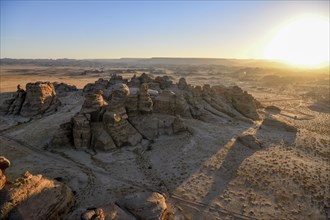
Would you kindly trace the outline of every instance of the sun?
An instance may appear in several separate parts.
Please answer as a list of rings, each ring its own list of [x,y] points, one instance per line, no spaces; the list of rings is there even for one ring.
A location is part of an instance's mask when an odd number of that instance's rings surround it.
[[[265,59],[271,59],[280,60],[293,65],[312,67],[316,67],[329,62],[329,19],[315,16],[306,16],[298,18],[292,20],[281,27],[277,31],[266,48],[265,53]]]

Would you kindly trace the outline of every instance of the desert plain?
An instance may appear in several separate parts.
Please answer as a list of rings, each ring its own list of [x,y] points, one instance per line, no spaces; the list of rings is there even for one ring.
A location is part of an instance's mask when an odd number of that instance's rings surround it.
[[[62,194],[71,194],[58,202],[67,202],[65,207],[54,204],[50,212],[60,212],[55,215],[46,215],[43,204],[53,197],[55,202],[62,196],[54,195],[43,196],[44,188],[35,193],[40,196],[27,195],[23,198],[15,197],[17,202],[1,200],[0,205],[2,217],[12,219],[29,219],[31,209],[41,216],[56,219],[135,219],[330,219],[330,121],[329,68],[299,69],[260,61],[220,60],[148,59],[144,60],[86,61],[66,60],[62,62],[54,60],[28,63],[17,60],[6,60],[1,61],[0,88],[0,155],[10,160],[10,166],[4,171],[7,179],[4,191],[17,186],[17,180],[23,175],[27,182],[39,175],[48,180],[44,187],[63,186]],[[96,103],[97,109],[112,107],[115,84],[128,84],[127,100],[133,93],[133,88],[140,88],[145,82],[150,90],[146,91],[146,102],[153,104],[143,113],[130,113],[130,107],[125,107],[128,117],[117,119],[127,121],[135,130],[136,141],[128,135],[128,143],[112,135],[117,128],[110,127],[110,135],[114,141],[98,148],[93,144],[77,146],[74,128],[70,128],[67,136],[62,136],[64,124],[75,126],[73,118],[86,113],[92,106],[85,104],[89,93],[102,100]],[[15,97],[18,83],[27,92],[26,83],[37,82],[63,83],[76,86],[76,90],[55,90],[58,103],[55,111],[28,116],[8,112]],[[172,105],[171,99],[179,100],[182,96],[184,110],[164,110],[167,102]],[[96,87],[105,82],[103,93],[95,95]],[[256,115],[245,109],[251,101]],[[180,120],[180,128],[176,129],[176,119]],[[104,129],[108,132],[103,115]],[[156,129],[151,122],[156,120]],[[3,191],[0,196],[9,196]],[[62,137],[70,141],[60,141]],[[154,135],[152,129],[158,130]],[[157,97],[164,95],[163,100]],[[247,103],[242,106],[238,102]],[[154,96],[148,95],[155,91]],[[163,119],[164,125],[159,124]],[[22,191],[28,194],[29,190]]]

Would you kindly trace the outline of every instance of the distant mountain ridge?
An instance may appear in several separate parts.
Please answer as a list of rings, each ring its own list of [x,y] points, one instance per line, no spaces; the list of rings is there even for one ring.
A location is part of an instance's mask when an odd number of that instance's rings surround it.
[[[103,66],[114,65],[127,66],[136,65],[140,66],[161,65],[211,65],[234,66],[249,67],[272,68],[295,68],[284,63],[277,61],[270,60],[252,59],[244,59],[210,58],[182,58],[160,57],[154,57],[150,58],[130,58],[108,59],[69,59],[65,58],[57,59],[22,59],[4,58],[0,59],[0,65],[23,64],[33,64],[47,66],[86,66]]]

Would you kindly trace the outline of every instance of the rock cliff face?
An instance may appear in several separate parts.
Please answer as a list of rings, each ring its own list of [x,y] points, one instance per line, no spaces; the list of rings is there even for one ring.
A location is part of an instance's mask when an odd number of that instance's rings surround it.
[[[55,89],[52,83],[48,82],[38,82],[34,83],[28,83],[26,86],[26,92],[18,86],[18,91],[17,89],[16,95],[13,101],[8,110],[8,114],[19,114],[25,117],[30,117],[42,114],[49,114],[55,112],[60,104],[59,100],[57,99]]]
[[[67,213],[74,204],[74,196],[70,188],[63,184],[54,180],[47,179],[41,175],[33,175],[27,172],[13,183],[4,185],[3,182],[4,170],[1,169],[0,174],[0,190],[0,219],[59,219]],[[4,164],[1,160],[0,164]]]

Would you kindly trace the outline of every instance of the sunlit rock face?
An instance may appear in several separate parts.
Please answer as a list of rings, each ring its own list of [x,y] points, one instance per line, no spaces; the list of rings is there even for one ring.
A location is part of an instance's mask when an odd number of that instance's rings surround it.
[[[37,115],[50,114],[56,112],[58,107],[59,107],[60,103],[56,95],[55,89],[52,83],[48,82],[37,82],[33,83],[27,83],[25,92],[18,84],[18,89],[13,100],[12,100],[10,104],[7,112],[8,114],[21,115],[25,117],[32,117]]]
[[[2,156],[0,156],[0,189],[1,191],[4,187],[6,183],[7,177],[6,179],[5,171],[10,165],[10,161],[6,158]]]
[[[0,155],[0,219],[59,219],[69,212],[75,201],[73,193],[70,188],[64,184],[57,181],[46,178],[41,175],[32,175],[27,171],[19,178],[12,183],[6,183],[5,169],[10,166],[9,160]]]

